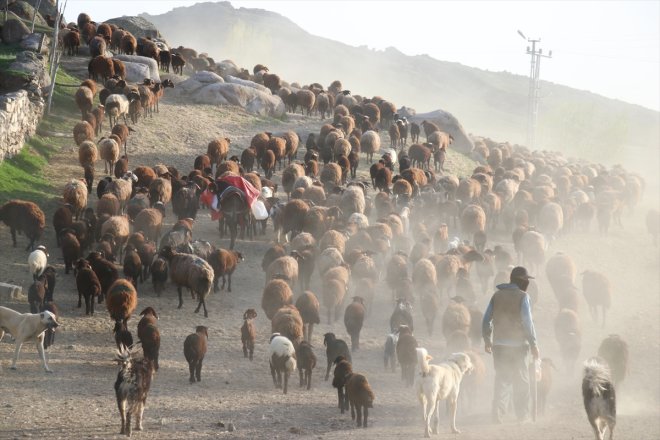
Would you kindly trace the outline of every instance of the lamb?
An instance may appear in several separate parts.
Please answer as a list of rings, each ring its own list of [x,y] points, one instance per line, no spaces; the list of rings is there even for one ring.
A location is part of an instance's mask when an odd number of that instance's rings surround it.
[[[92,141],[94,138],[95,130],[93,126],[87,121],[83,121],[76,124],[73,129],[73,135],[76,145],[80,146],[83,142],[88,141]]]
[[[101,295],[101,285],[98,278],[89,263],[85,260],[81,258],[76,263],[76,268],[75,272],[76,278],[76,285],[78,292],[78,308],[81,308],[82,298],[83,296],[85,299],[86,315],[94,315],[94,306],[95,298]]]
[[[115,359],[121,367],[114,385],[117,403],[121,418],[121,429],[120,433],[130,437],[131,433],[131,420],[132,416],[136,416],[135,429],[139,431],[142,430],[142,417],[147,397],[154,371],[152,363],[147,359],[133,360],[133,354],[125,345],[118,349],[116,358]]]
[[[268,318],[272,320],[277,311],[284,306],[292,303],[293,294],[289,285],[286,281],[279,279],[273,279],[268,282],[265,287],[262,296],[261,306]]]
[[[287,395],[287,388],[289,375],[296,369],[296,355],[294,347],[291,341],[277,333],[272,334],[269,347],[269,357],[271,374],[276,388],[283,387],[283,393]],[[282,375],[284,378],[282,382]]]
[[[357,426],[360,427],[367,428],[368,422],[368,408],[373,408],[373,402],[375,396],[365,376],[361,374],[353,373],[347,378],[345,386],[350,405],[352,418],[355,419],[354,409],[357,413]],[[362,420],[362,411],[364,411],[364,420]]]
[[[231,277],[239,262],[245,261],[241,253],[233,250],[217,249],[210,254],[208,261],[213,269],[215,274],[213,285],[216,292],[219,290],[224,290],[226,281],[228,281],[228,292],[231,292]],[[222,278],[222,285],[220,289],[218,287],[218,282],[221,276]]]
[[[408,387],[412,386],[413,384],[415,374],[414,370],[417,363],[417,354],[416,350],[418,346],[417,341],[413,335],[411,329],[405,325],[401,325],[399,328],[399,336],[396,347],[397,359],[401,367],[401,378]]]
[[[46,274],[42,274],[30,285],[27,296],[31,314],[39,313],[42,309],[48,287],[48,282]]]
[[[207,351],[208,331],[207,327],[203,326],[197,326],[194,333],[187,336],[184,342],[184,356],[189,365],[190,376],[189,381],[192,384],[201,381],[201,371],[203,360]]]
[[[582,341],[582,334],[580,320],[576,312],[565,308],[560,310],[555,320],[555,335],[559,345],[561,353],[567,372],[571,372],[580,353]]]
[[[311,342],[314,324],[320,324],[320,309],[318,300],[312,291],[305,291],[296,301],[295,306],[300,312],[303,324],[303,339],[308,342]]]
[[[256,330],[253,321],[257,316],[256,310],[252,309],[247,309],[243,316],[243,324],[241,328],[241,339],[243,350],[244,357],[248,359],[248,351],[249,353],[249,360],[253,361],[254,346],[256,335]]]
[[[543,416],[545,413],[547,398],[552,388],[553,380],[553,375],[552,370],[557,370],[553,362],[550,358],[543,358],[541,361],[541,378],[538,384],[538,401],[539,411]]]
[[[610,369],[614,383],[617,385],[621,384],[627,375],[629,367],[628,366],[629,355],[628,344],[619,335],[613,334],[603,340],[598,350],[598,356],[604,359],[607,363]]]
[[[583,294],[589,306],[592,317],[594,321],[598,321],[598,307],[602,307],[602,326],[605,327],[606,319],[606,314],[611,304],[612,298],[612,286],[609,279],[605,274],[590,270],[582,272],[583,280],[582,279]]]
[[[311,383],[312,371],[316,365],[317,359],[313,351],[312,345],[307,341],[303,341],[297,346],[296,351],[297,367],[299,371],[300,383],[300,387],[306,386],[307,390],[311,389]]]
[[[142,317],[137,326],[137,334],[143,348],[144,358],[150,360],[153,364],[155,371],[158,371],[159,367],[159,361],[158,363],[160,344],[160,333],[157,324],[158,316],[155,310],[151,307],[146,307],[140,314]]]
[[[289,304],[284,306],[277,311],[273,317],[271,322],[272,332],[276,332],[286,337],[296,346],[302,339],[303,335],[303,323],[299,312],[293,305]]]
[[[214,277],[214,273],[212,267],[204,260],[196,256],[185,254],[181,254],[174,251],[171,246],[165,246],[158,254],[169,262],[169,269],[171,281],[177,285],[179,300],[178,308],[180,309],[183,303],[182,296],[182,287],[188,287],[191,291],[193,295],[197,295],[198,299],[198,305],[194,312],[197,314],[202,306],[204,310],[204,316],[208,318],[208,314],[205,301],[211,290]]]
[[[344,315],[344,322],[347,332],[351,337],[351,351],[355,351],[359,350],[359,339],[364,320],[365,312],[364,299],[359,296],[355,296],[352,303],[346,308]]]
[[[338,363],[337,359],[341,357],[351,363],[351,355],[346,342],[340,339],[336,339],[335,333],[326,333],[324,336],[324,346],[326,346],[327,369],[326,370],[325,380],[327,381],[329,377],[330,368],[333,362]],[[333,387],[335,382],[333,379]]]
[[[18,200],[11,200],[0,206],[0,221],[4,222],[10,229],[13,247],[17,247],[16,236],[17,232],[22,232],[30,241],[25,251],[34,250],[35,241],[41,239],[45,225],[45,216],[42,210],[33,202]]]
[[[276,259],[269,265],[266,271],[266,283],[276,276],[280,279],[285,280],[293,290],[298,279],[298,263],[296,259],[290,256],[284,256]]]
[[[108,174],[114,170],[114,166],[118,159],[120,151],[118,142],[116,140],[109,138],[104,138],[99,141],[98,145],[100,153],[100,158],[105,161],[105,173]]]
[[[60,236],[60,240],[63,257],[65,265],[65,273],[68,274],[77,260],[81,257],[81,245],[73,231],[70,229],[64,229]]]

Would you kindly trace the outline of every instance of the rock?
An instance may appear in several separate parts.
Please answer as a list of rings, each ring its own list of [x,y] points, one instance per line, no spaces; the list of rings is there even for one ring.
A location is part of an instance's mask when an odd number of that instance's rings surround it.
[[[194,73],[191,77],[189,78],[204,84],[217,83],[223,83],[225,82],[223,78],[217,74],[213,72],[207,71],[202,71]]]
[[[126,62],[130,62],[135,63],[142,64],[147,66],[149,70],[149,77],[155,81],[160,82],[160,78],[158,66],[156,60],[146,57],[134,55],[115,55],[114,57],[119,60]],[[139,80],[140,84],[145,78],[145,76]]]
[[[157,38],[162,36],[154,24],[142,17],[132,16],[124,16],[122,17],[114,18],[105,21],[105,23],[114,24],[132,33],[136,38],[145,37]]]
[[[0,73],[0,89],[5,90],[14,91],[26,87],[33,80],[43,89],[47,88],[50,84],[50,79],[46,67],[47,60],[44,56],[31,51],[24,51],[18,53],[15,60],[6,71]]]
[[[126,70],[126,76],[125,80],[129,82],[138,83],[142,83],[144,79],[150,77],[150,70],[148,66],[144,64],[136,63],[132,62],[124,61],[124,63]]]
[[[272,94],[272,92],[266,87],[260,84],[258,84],[252,81],[246,80],[231,76],[226,76],[225,81],[229,83],[237,84],[248,87],[254,88],[265,93]]]
[[[397,112],[401,118],[402,117],[410,118],[416,115],[416,110],[412,108],[404,106],[397,110]]]
[[[418,123],[421,129],[421,122],[425,120],[434,123],[439,126],[441,130],[446,132],[452,136],[454,140],[449,148],[453,149],[464,154],[470,154],[474,147],[473,142],[466,133],[458,120],[450,113],[443,110],[437,110],[427,113],[415,115],[408,120]],[[420,136],[421,139],[426,139],[422,128]]]
[[[31,23],[34,16],[35,10],[33,6],[29,2],[23,1],[17,1],[9,4],[9,10],[14,13],[19,17],[28,21]],[[39,12],[36,15],[35,25],[48,26],[45,20]]]
[[[224,60],[216,64],[216,68],[224,78],[228,75],[234,76],[239,73],[239,69],[235,63],[231,60]]]
[[[50,42],[50,38],[41,33],[32,33],[25,37],[20,43],[21,48],[35,52],[47,55],[49,51]]]
[[[30,34],[29,28],[19,19],[14,14],[10,14],[17,18],[12,18],[7,20],[2,27],[2,38],[3,42],[8,43],[17,43],[21,41],[24,37]]]

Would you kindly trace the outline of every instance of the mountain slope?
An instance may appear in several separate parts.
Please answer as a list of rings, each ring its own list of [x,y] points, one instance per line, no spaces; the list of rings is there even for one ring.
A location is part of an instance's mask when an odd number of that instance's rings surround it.
[[[408,56],[393,48],[377,51],[352,46],[312,35],[281,15],[258,9],[236,8],[225,3],[203,3],[175,9],[165,14],[155,16],[144,14],[143,17],[154,23],[166,39],[175,46],[182,45],[207,53],[218,61],[229,58],[250,70],[255,63],[263,63],[286,80],[304,83],[318,82],[325,85],[338,78],[354,93],[366,96],[382,95],[399,106],[406,105],[423,112],[441,108],[455,115],[468,132],[498,139],[522,143],[525,139],[527,92],[528,78],[503,72],[490,72],[425,56]],[[544,81],[538,136],[539,148],[563,150],[582,156],[609,161],[620,160],[632,152],[657,153],[660,129],[659,113],[645,108]]]

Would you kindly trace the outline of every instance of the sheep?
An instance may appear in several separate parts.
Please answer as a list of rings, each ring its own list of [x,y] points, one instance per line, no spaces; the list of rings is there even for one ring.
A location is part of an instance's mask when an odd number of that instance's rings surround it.
[[[105,161],[105,173],[108,174],[114,170],[115,164],[119,158],[119,145],[116,140],[109,138],[104,138],[99,141],[98,146],[100,154],[100,158]]]
[[[619,335],[611,334],[601,342],[598,351],[598,356],[606,361],[612,374],[613,381],[617,386],[621,384],[627,375],[629,368],[628,364],[629,356],[628,344]]]
[[[327,320],[329,324],[333,322],[331,315],[334,310],[334,322],[339,318],[339,311],[343,302],[344,296],[347,290],[347,285],[340,280],[332,279],[323,283],[322,292],[323,303],[327,313]]]
[[[553,241],[563,229],[564,225],[564,214],[562,208],[559,204],[553,202],[549,202],[542,207],[538,215],[538,231],[545,235],[549,242]]]
[[[76,274],[76,285],[78,292],[78,303],[77,307],[81,309],[82,297],[85,298],[86,315],[94,315],[94,306],[95,298],[101,294],[101,285],[98,278],[89,263],[85,260],[81,258],[76,263],[75,276]]]
[[[357,426],[360,427],[367,428],[368,422],[368,408],[373,408],[373,402],[375,396],[365,376],[361,374],[351,373],[346,382],[345,386],[348,399],[350,403],[351,413],[352,418],[355,419],[354,409],[357,413]],[[362,420],[362,411],[364,411],[364,420]]]
[[[280,308],[273,316],[271,323],[272,332],[280,334],[288,338],[295,346],[303,339],[303,322],[299,312],[291,303]]]
[[[24,233],[30,241],[25,251],[34,250],[34,243],[41,238],[45,225],[45,216],[43,212],[35,203],[21,200],[11,200],[0,206],[0,220],[10,227],[13,247],[17,247],[16,236],[17,232]]]
[[[344,315],[344,322],[347,332],[351,337],[351,351],[355,351],[359,350],[359,338],[361,329],[362,329],[365,313],[364,299],[359,296],[355,296],[352,303],[346,308]]]
[[[388,334],[386,340],[384,348],[384,368],[387,372],[388,365],[394,373],[396,369],[396,347],[398,340],[399,334],[398,332],[398,327],[396,330]]]
[[[88,141],[92,141],[94,137],[95,131],[93,126],[87,121],[83,121],[76,124],[73,129],[73,135],[76,145],[80,146],[83,142]]]
[[[296,259],[290,256],[284,256],[278,258],[271,263],[266,270],[266,284],[276,276],[280,279],[285,280],[289,285],[293,289],[298,279],[298,263]]]
[[[271,279],[266,285],[263,291],[261,305],[267,317],[272,320],[276,312],[282,307],[292,303],[293,294],[289,285],[286,281],[279,279]]]
[[[412,331],[414,330],[412,312],[412,305],[407,301],[403,299],[397,299],[395,308],[390,318],[390,331],[393,332],[397,331],[403,324],[407,327]]]
[[[123,248],[130,234],[130,224],[127,216],[119,215],[111,217],[102,224],[101,229],[101,235],[110,234],[114,237],[116,244],[120,251],[119,254],[121,258],[123,255]]]
[[[73,29],[66,33],[63,37],[63,42],[64,48],[69,56],[78,55],[78,50],[80,45],[81,39],[79,31],[77,29]]]
[[[189,370],[190,374],[189,381],[192,384],[201,381],[201,372],[203,360],[207,351],[208,337],[208,329],[204,326],[197,326],[194,333],[187,336],[184,342],[184,356],[189,365]]]
[[[168,245],[161,249],[159,255],[169,262],[169,271],[171,280],[177,287],[179,302],[178,308],[180,309],[183,303],[182,296],[182,287],[186,287],[190,289],[192,294],[198,296],[198,305],[194,312],[197,314],[202,306],[204,310],[204,316],[208,318],[208,314],[205,301],[211,290],[213,284],[214,274],[212,267],[203,259],[192,255],[178,253]]]
[[[253,309],[247,309],[243,316],[243,324],[241,328],[241,339],[243,350],[244,357],[248,359],[248,352],[249,354],[249,360],[253,361],[254,346],[256,335],[256,331],[255,326],[253,321],[257,316],[257,312]]]
[[[282,171],[282,184],[284,191],[290,199],[290,194],[293,190],[297,179],[305,176],[304,168],[298,164],[294,163],[289,165]]]
[[[32,283],[29,288],[27,297],[30,309],[30,313],[34,314],[39,313],[42,309],[48,287],[48,282],[47,277],[44,273],[36,279]]]
[[[114,76],[114,65],[112,59],[113,58],[105,57],[102,55],[98,55],[91,60],[88,64],[88,70],[89,78],[97,81],[101,77],[105,81]]]
[[[401,378],[408,387],[413,386],[415,365],[417,364],[417,354],[416,350],[418,346],[417,341],[413,335],[411,329],[405,325],[401,325],[399,328],[399,335],[396,347],[397,360],[401,366]]]
[[[162,258],[158,257],[154,258],[150,266],[149,270],[151,274],[153,287],[154,291],[157,295],[159,297],[164,288],[168,275],[168,268],[167,261]]]
[[[136,416],[136,430],[142,431],[142,416],[154,371],[152,363],[147,359],[136,360],[132,358],[133,353],[124,345],[118,349],[116,358],[115,359],[121,367],[114,385],[117,403],[121,418],[121,434],[125,434],[130,437],[131,433],[131,420],[132,416]]]
[[[582,282],[583,294],[589,306],[592,318],[597,322],[598,320],[598,307],[602,307],[602,326],[605,327],[606,319],[606,314],[611,304],[612,298],[612,286],[610,280],[605,274],[591,270],[588,270],[581,273],[583,277]]]
[[[128,123],[126,117],[129,112],[129,106],[131,101],[135,100],[135,98],[128,98],[122,94],[111,94],[106,100],[104,104],[106,113],[109,117],[109,122],[112,127],[117,124],[120,117],[123,117],[125,125]]]
[[[297,367],[299,371],[300,383],[300,387],[306,386],[307,390],[311,389],[312,370],[316,367],[317,359],[313,351],[312,345],[307,341],[302,341],[296,348]]]
[[[151,207],[153,207],[158,202],[162,202],[165,206],[169,203],[172,197],[172,184],[170,180],[169,176],[165,177],[160,177],[151,182],[149,186],[149,195]]]
[[[317,259],[316,266],[318,270],[319,275],[323,276],[327,271],[335,267],[341,266],[344,262],[342,254],[336,247],[330,247],[323,250]]]
[[[469,333],[471,322],[471,316],[469,311],[466,306],[459,302],[455,301],[451,301],[445,310],[442,317],[442,332],[446,339],[448,339],[451,333],[457,330],[463,331],[467,334]]]
[[[208,261],[214,271],[215,276],[213,281],[214,291],[224,290],[226,281],[228,281],[228,292],[231,292],[231,277],[239,262],[245,261],[241,253],[233,250],[217,249],[212,252],[209,256]],[[222,278],[222,286],[218,289],[218,282],[221,276]]]
[[[524,265],[530,269],[532,273],[536,271],[536,269],[545,262],[545,257],[546,241],[543,235],[535,231],[527,231],[520,237],[520,247]]]
[[[89,80],[85,80],[80,86],[75,93],[74,98],[76,104],[81,112],[81,119],[84,120],[87,114],[91,113],[93,106],[93,100],[96,93],[96,82]]]
[[[318,300],[312,291],[304,291],[296,301],[295,306],[300,312],[303,324],[303,339],[311,343],[314,324],[320,324],[320,309]]]
[[[164,216],[164,207],[162,203],[156,203],[154,208],[148,208],[141,210],[135,217],[134,222],[134,230],[142,232],[146,239],[155,241],[157,243],[160,238],[163,218]]]
[[[571,373],[581,350],[582,338],[581,326],[579,317],[575,311],[565,308],[560,310],[554,322],[555,336],[560,347],[560,350],[567,372]]]
[[[207,155],[211,161],[211,163],[216,165],[216,168],[222,162],[226,160],[227,156],[230,146],[231,140],[228,138],[218,138],[213,140],[208,144],[207,149]]]
[[[308,90],[298,90],[296,93],[296,106],[299,106],[301,109],[301,115],[304,114],[305,109],[307,112],[307,116],[311,116],[311,112],[314,106],[315,101],[316,97],[312,91]]]
[[[142,275],[143,272],[142,267],[142,262],[138,253],[133,245],[128,244],[125,249],[125,253],[123,263],[123,271],[124,275],[134,286],[137,290],[139,281],[144,282]]]
[[[552,388],[553,382],[553,375],[552,370],[557,370],[553,362],[550,358],[541,358],[541,378],[537,386],[538,388],[538,402],[539,412],[544,416],[547,402],[547,398]]]
[[[362,151],[367,155],[367,159],[371,164],[373,161],[373,154],[378,152],[381,146],[381,142],[380,137],[377,132],[371,130],[367,130],[360,138],[360,143]]]
[[[478,205],[468,205],[462,212],[460,217],[461,225],[461,231],[464,236],[471,236],[485,230],[486,220],[486,215],[482,207]]]
[[[262,259],[261,268],[265,273],[268,267],[274,260],[278,258],[286,255],[286,250],[281,245],[277,244],[273,244],[272,246],[268,248],[264,255]]]
[[[90,55],[94,58],[98,56],[104,56],[106,51],[106,43],[103,37],[98,35],[89,40],[88,44],[90,52]]]
[[[65,273],[68,275],[74,264],[81,256],[81,245],[73,231],[70,229],[66,229],[61,232],[60,239],[61,246],[65,267]]]
[[[269,347],[269,359],[271,374],[276,388],[283,387],[283,394],[287,394],[288,379],[290,374],[296,369],[296,355],[294,347],[291,341],[277,333],[272,334]],[[284,377],[282,382],[282,375]]]
[[[336,339],[335,333],[326,333],[324,336],[324,346],[326,346],[327,367],[325,377],[325,381],[329,379],[330,368],[333,362],[337,362],[337,358],[341,357],[351,363],[351,355],[346,342],[340,339]],[[333,382],[333,387],[334,386],[334,379]]]
[[[33,280],[35,280],[42,275],[46,268],[48,264],[48,259],[49,255],[45,246],[40,245],[32,252],[28,256],[28,267],[31,274],[32,274]]]

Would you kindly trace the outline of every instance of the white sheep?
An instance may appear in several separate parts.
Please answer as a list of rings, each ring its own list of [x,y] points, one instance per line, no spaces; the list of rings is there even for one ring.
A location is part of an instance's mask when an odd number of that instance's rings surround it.
[[[289,375],[296,370],[297,366],[294,344],[289,339],[277,333],[272,333],[269,349],[269,353],[270,369],[274,384],[278,388],[283,387],[283,393],[287,395],[287,388]],[[282,384],[282,374],[284,374],[284,380]]]
[[[119,117],[123,116],[124,121],[127,125],[126,115],[127,117],[129,110],[129,99],[125,95],[121,94],[110,94],[106,100],[105,105],[105,110],[109,117],[110,125],[112,128],[117,122]]]
[[[48,259],[49,255],[47,252],[46,247],[39,245],[34,251],[29,254],[28,259],[28,265],[30,272],[33,276],[34,281],[43,273],[45,269],[48,264]]]

